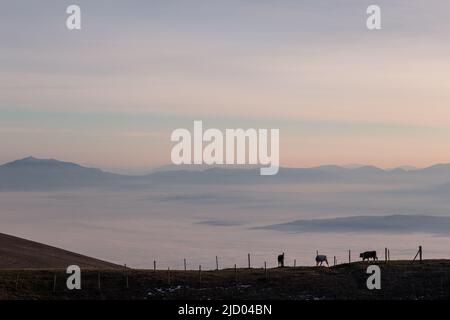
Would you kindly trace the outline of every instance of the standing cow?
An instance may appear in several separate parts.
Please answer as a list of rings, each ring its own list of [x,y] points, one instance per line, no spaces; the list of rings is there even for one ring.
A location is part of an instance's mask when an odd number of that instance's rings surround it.
[[[364,262],[367,258],[368,262],[371,259],[373,259],[373,261],[378,260],[378,259],[376,251],[365,251],[367,252],[360,253],[360,258],[362,258]]]
[[[316,266],[322,266],[323,262],[324,262],[329,266],[327,259],[327,256],[325,255],[317,255],[315,259],[316,261]]]
[[[284,267],[284,256],[285,256],[284,252],[280,255],[278,255],[278,267]]]

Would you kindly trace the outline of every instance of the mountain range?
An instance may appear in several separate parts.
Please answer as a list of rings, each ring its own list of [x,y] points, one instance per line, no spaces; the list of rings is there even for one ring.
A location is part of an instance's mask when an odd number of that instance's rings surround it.
[[[226,168],[216,167],[200,170],[177,170],[157,171],[150,174],[138,176],[131,176],[115,174],[98,169],[85,167],[74,163],[60,161],[52,159],[38,159],[33,156],[0,165],[0,190],[41,190],[61,188],[106,186],[117,185],[152,185],[162,183],[191,184],[240,184],[269,183],[281,184],[304,183],[393,183],[437,185],[437,189],[450,190],[450,164],[438,164],[427,168],[412,170],[398,168],[386,170],[373,166],[359,166],[352,168],[330,165],[308,168],[281,168],[278,174],[274,176],[260,176],[258,168],[252,167],[247,169],[241,168]]]

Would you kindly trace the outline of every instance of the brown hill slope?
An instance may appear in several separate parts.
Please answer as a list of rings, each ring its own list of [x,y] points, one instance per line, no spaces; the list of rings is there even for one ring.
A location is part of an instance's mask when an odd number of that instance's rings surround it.
[[[102,269],[116,269],[124,267],[115,264],[93,258],[50,246],[32,241],[0,233],[0,269],[41,269],[66,268],[70,265],[77,265],[83,268]]]

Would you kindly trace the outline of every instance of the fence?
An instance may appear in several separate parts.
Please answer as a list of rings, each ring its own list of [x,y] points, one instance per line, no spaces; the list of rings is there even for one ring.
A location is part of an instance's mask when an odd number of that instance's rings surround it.
[[[111,295],[112,290],[118,294],[124,294],[138,290],[140,295],[147,290],[157,291],[163,288],[215,287],[218,282],[221,289],[225,282],[225,288],[260,282],[262,280],[278,282],[281,277],[287,276],[285,281],[289,281],[290,272],[286,273],[285,269],[295,271],[291,268],[304,268],[299,266],[296,258],[285,264],[288,268],[269,268],[266,260],[262,266],[253,264],[253,254],[246,254],[247,263],[239,266],[235,264],[230,268],[221,268],[221,261],[219,256],[215,256],[216,268],[212,270],[205,270],[201,264],[194,269],[188,269],[189,262],[186,258],[182,260],[184,268],[177,270],[168,267],[164,269],[158,267],[157,261],[153,259],[153,269],[148,270],[130,269],[125,264],[123,270],[82,270],[82,289],[80,293],[75,290],[70,293],[84,297],[95,295],[100,297],[104,294]],[[0,273],[0,288],[5,296],[30,292],[34,295],[48,297],[57,296],[62,293],[68,294],[66,282],[68,276],[64,270],[25,270],[21,271],[5,270]],[[434,284],[445,294],[448,280],[447,273],[439,270],[435,274],[436,280]],[[348,250],[341,255],[343,262],[338,264],[337,256],[333,256],[333,266],[343,265],[354,262],[354,250]],[[423,262],[423,247],[419,246],[415,256],[408,260],[413,264]],[[384,248],[384,259],[379,259],[378,264],[387,264],[391,261],[390,248]],[[307,275],[317,268],[309,268],[298,271]],[[329,277],[335,274],[326,272],[324,276]],[[123,292],[113,290],[128,289]],[[316,254],[321,254],[317,249]],[[331,281],[335,278],[327,278]],[[2,295],[0,291],[0,299]]]
[[[266,256],[258,256],[258,263],[254,263],[255,254],[248,253],[246,258],[247,262],[245,265],[238,265],[237,263],[227,264],[222,264],[219,256],[215,255],[215,267],[209,269],[200,264],[196,265],[191,264],[193,267],[188,268],[189,262],[187,258],[183,259],[183,271],[193,270],[197,267],[204,270],[216,270],[233,268],[246,268],[250,269],[255,268],[261,268],[266,269],[270,268],[269,261],[272,262],[272,267],[278,266],[277,259],[277,255],[274,255],[272,260],[268,260]],[[336,266],[361,261],[363,260],[359,255],[355,258],[351,249],[349,249],[344,257],[343,253],[339,260],[339,256],[328,256],[326,253],[327,259],[334,259],[329,261],[329,266]],[[313,264],[306,264],[302,265],[297,262],[303,261],[295,257],[291,257],[290,259],[284,261],[284,267],[307,267],[315,265]],[[381,257],[377,251],[377,261],[388,263],[391,259],[391,252],[390,248],[384,248],[384,251]],[[417,251],[418,252],[410,250],[412,261],[417,261],[421,262],[423,259],[423,248],[420,244]],[[157,261],[153,260],[153,270],[155,271],[163,268],[157,268]],[[316,249],[316,256],[323,253]],[[312,255],[310,262],[315,261]],[[409,260],[400,258],[397,260]],[[416,256],[412,257],[413,253]]]

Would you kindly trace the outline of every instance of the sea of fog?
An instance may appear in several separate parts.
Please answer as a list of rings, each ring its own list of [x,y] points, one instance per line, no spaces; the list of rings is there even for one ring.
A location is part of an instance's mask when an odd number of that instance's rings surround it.
[[[391,259],[409,259],[415,256],[418,245],[424,246],[424,258],[450,258],[450,236],[425,233],[367,232],[355,229],[351,232],[307,232],[295,233],[255,228],[269,225],[289,222],[300,219],[312,219],[369,215],[379,216],[396,214],[450,216],[450,198],[410,189],[404,186],[395,187],[359,185],[312,185],[266,186],[262,185],[190,186],[160,185],[145,188],[119,188],[87,189],[41,192],[0,192],[0,232],[22,237],[135,268],[152,268],[156,259],[158,268],[183,268],[183,259],[187,259],[188,268],[197,269],[200,264],[203,269],[215,268],[215,257],[218,256],[220,267],[247,266],[247,253],[251,254],[252,267],[262,267],[265,260],[269,266],[276,266],[276,256],[282,252],[286,252],[286,263],[291,266],[295,258],[298,265],[313,265],[316,250],[329,256],[330,263],[336,255],[338,262],[347,262],[348,250],[352,251],[353,258],[357,260],[357,254],[365,250],[377,250],[382,258],[385,246],[390,249]]]

